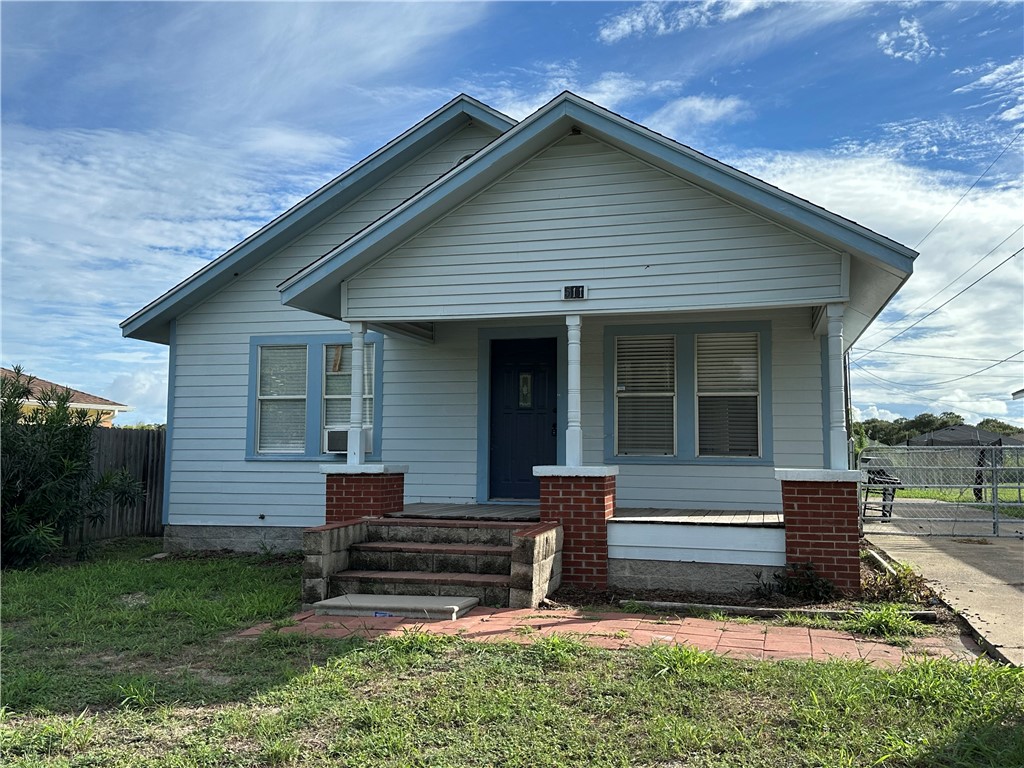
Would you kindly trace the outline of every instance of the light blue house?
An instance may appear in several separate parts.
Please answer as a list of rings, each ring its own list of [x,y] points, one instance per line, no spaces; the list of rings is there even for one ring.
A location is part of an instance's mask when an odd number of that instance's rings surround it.
[[[459,96],[121,324],[125,336],[170,345],[167,536],[194,545],[252,548],[261,543],[295,545],[303,528],[325,523],[325,474],[334,466],[403,466],[405,504],[532,503],[539,497],[536,467],[615,468],[617,508],[653,510],[647,518],[707,510],[777,515],[783,510],[779,469],[847,470],[842,355],[911,275],[914,251],[567,92],[518,123],[470,97]],[[656,546],[653,533],[621,546]]]

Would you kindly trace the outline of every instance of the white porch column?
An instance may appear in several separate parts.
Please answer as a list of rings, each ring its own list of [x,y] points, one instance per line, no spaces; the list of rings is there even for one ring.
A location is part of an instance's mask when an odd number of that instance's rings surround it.
[[[565,465],[571,467],[582,467],[581,389],[581,317],[577,315],[566,315],[568,344],[567,355],[567,425],[565,447]]]
[[[363,465],[363,404],[365,360],[365,323],[356,321],[350,323],[352,354],[351,395],[350,423],[348,435],[347,465]]]
[[[843,358],[843,318],[845,304],[827,304],[828,332],[828,366],[829,386],[828,399],[830,450],[830,464],[828,468],[834,470],[848,470],[848,456],[845,405]]]

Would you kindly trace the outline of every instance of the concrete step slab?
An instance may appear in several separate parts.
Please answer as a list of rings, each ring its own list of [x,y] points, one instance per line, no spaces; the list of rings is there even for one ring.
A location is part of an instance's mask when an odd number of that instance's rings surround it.
[[[353,593],[320,601],[314,604],[314,611],[319,615],[364,616],[394,616],[435,620],[456,620],[480,603],[478,597],[402,595],[382,595]]]

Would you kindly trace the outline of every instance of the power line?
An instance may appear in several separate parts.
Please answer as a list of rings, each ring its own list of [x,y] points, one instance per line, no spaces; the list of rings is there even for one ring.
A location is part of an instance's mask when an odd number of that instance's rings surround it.
[[[914,247],[915,250],[929,237],[978,184],[1012,145],[1024,132],[1023,127],[1003,148],[997,156],[989,165],[985,170],[942,217],[918,242]]]
[[[916,321],[874,348],[863,353],[853,362],[858,362],[868,355],[876,351],[887,344],[910,330],[943,308],[985,278],[990,275],[1012,259],[1024,252],[1024,248],[1021,248],[1009,256],[993,268],[977,279],[953,296],[926,314]]]
[[[888,355],[917,357],[937,359],[953,362],[1001,362],[993,358],[976,358],[945,355],[934,355],[921,353],[899,352],[888,350],[879,352],[879,354]]]
[[[1024,225],[1020,225],[999,243],[965,270],[940,289],[934,294],[913,309],[905,313],[899,317],[888,322],[883,326],[869,334],[867,338],[870,338],[879,334],[898,323],[908,318],[914,313],[929,303],[958,280],[972,270],[990,256],[1004,244],[1024,228]]]
[[[958,403],[952,403],[947,401],[923,397],[915,392],[905,389],[877,376],[855,362],[850,363],[862,373],[875,379],[882,383],[876,385],[882,388],[905,396],[909,396],[911,400],[925,403],[953,408],[966,413],[986,418],[987,414],[966,408]]]
[[[928,389],[958,381],[977,375],[1009,361],[1018,356],[1024,353],[1024,348],[1007,357],[990,365],[973,372],[943,381],[923,383],[905,382],[894,382],[875,376],[881,380],[888,381],[892,384],[913,387],[919,389]],[[859,365],[857,367],[866,371],[867,369]]]

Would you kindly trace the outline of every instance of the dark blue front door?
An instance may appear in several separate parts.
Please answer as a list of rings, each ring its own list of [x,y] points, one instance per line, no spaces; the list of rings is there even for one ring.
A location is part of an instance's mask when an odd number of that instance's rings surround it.
[[[556,362],[556,339],[538,339],[495,340],[491,342],[490,463],[490,498],[495,499],[539,499],[539,479],[533,476],[532,468],[537,465],[553,465],[557,463]]]

